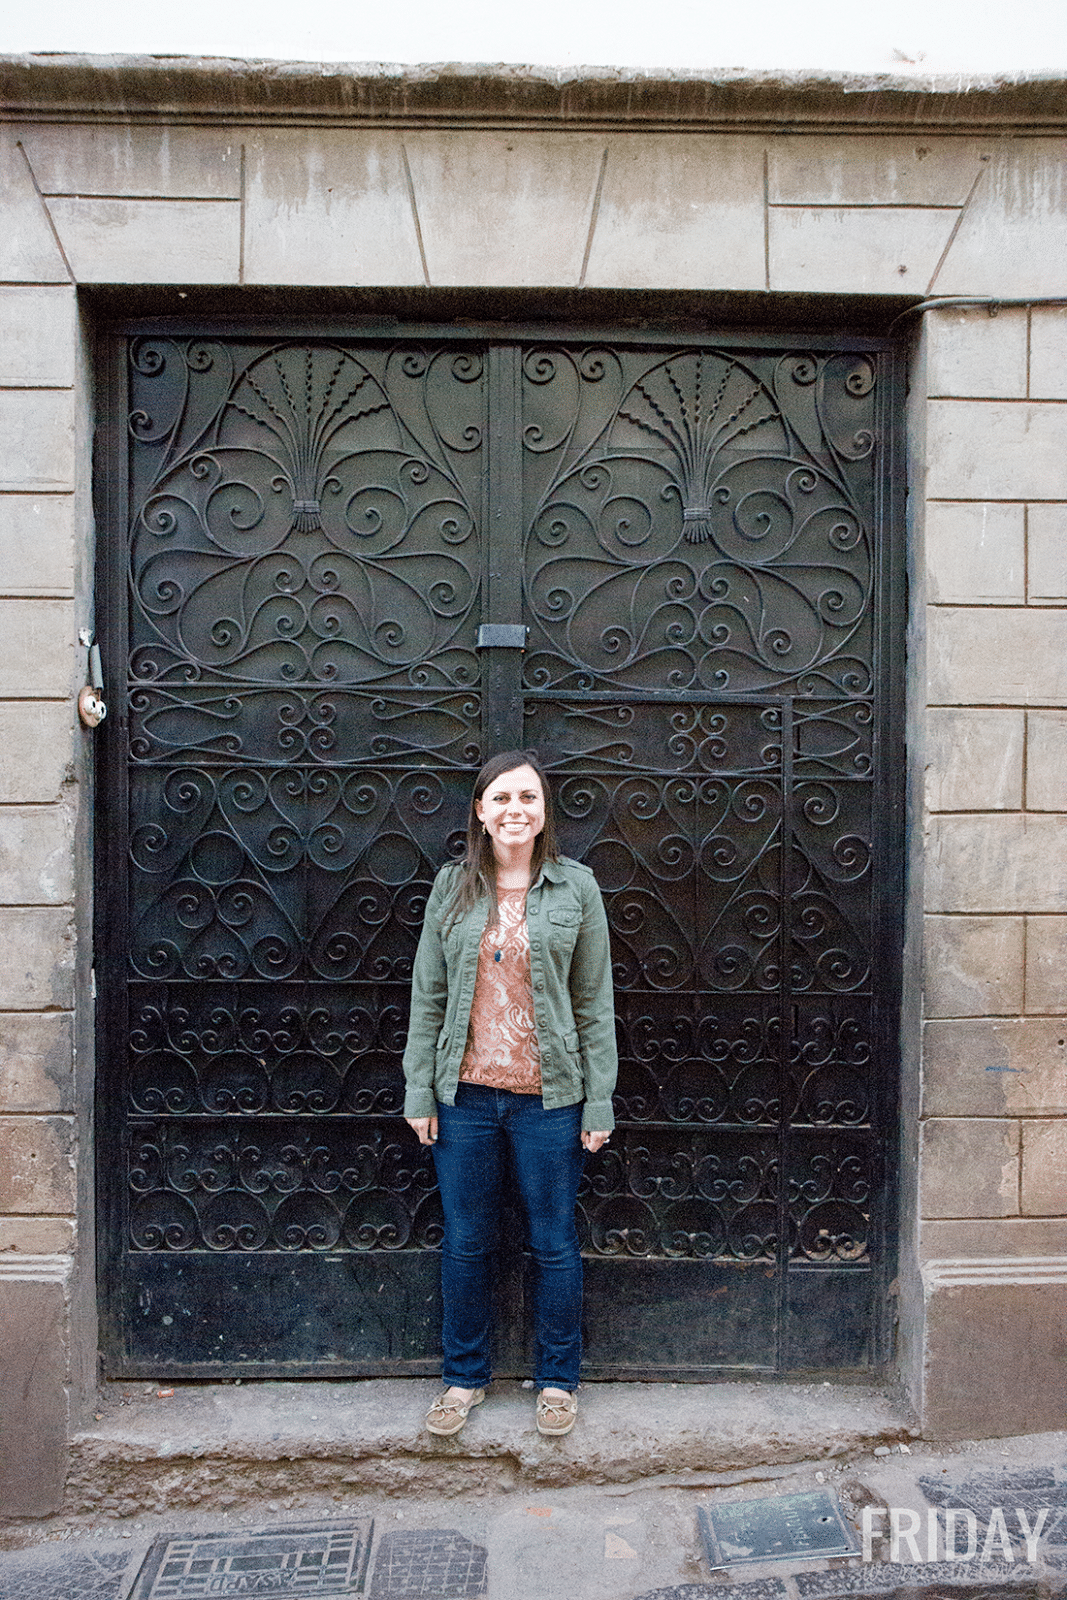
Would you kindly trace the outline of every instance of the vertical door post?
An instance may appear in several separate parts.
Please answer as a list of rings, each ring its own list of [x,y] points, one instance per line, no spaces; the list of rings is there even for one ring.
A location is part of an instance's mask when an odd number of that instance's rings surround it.
[[[523,746],[522,654],[527,631],[522,624],[522,541],[521,352],[517,346],[496,346],[488,352],[489,372],[488,498],[486,529],[486,575],[483,623],[477,639],[483,662],[483,753],[486,759],[499,751]]]

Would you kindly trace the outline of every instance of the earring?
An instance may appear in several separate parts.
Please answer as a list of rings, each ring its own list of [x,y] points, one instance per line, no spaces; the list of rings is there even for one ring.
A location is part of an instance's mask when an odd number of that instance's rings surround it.
[[[483,820],[482,827],[483,836],[487,836],[487,829],[485,824]]]

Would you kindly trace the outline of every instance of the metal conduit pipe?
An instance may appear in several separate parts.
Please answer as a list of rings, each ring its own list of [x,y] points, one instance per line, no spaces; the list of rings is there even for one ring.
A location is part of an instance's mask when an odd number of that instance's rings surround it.
[[[934,309],[986,307],[992,316],[996,316],[1000,309],[1039,306],[1067,306],[1067,296],[1052,297],[1044,296],[1033,296],[1014,298],[956,296],[923,300],[901,312],[889,325],[890,333],[907,317]]]

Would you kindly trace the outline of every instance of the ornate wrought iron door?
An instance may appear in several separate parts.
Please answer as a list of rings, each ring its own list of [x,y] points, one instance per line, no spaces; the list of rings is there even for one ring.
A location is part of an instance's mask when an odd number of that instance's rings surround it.
[[[894,1130],[900,767],[891,475],[892,362],[886,349],[642,342],[533,344],[427,331],[410,338],[205,337],[143,332],[115,341],[101,587],[115,716],[104,725],[99,863],[101,1241],[106,1359],[117,1373],[435,1371],[439,1214],[431,1167],[402,1124],[400,1066],[410,962],[432,873],[460,843],[471,777],[487,749],[534,744],[554,771],[566,845],[598,871],[613,928],[622,1063],[617,1141],[590,1166],[582,1194],[591,1375],[872,1366],[882,1355],[888,1154]],[[528,649],[477,649],[483,623],[527,624]],[[524,1370],[522,1314],[505,1321],[501,1370]]]
[[[621,1133],[588,1176],[581,1206],[587,1241],[587,1370],[592,1374],[874,1366],[882,1355],[889,1155],[895,1120],[899,867],[899,571],[889,499],[892,365],[875,351],[690,347],[538,348],[524,358],[525,589],[532,635],[525,671],[529,743],[551,753],[568,849],[593,865],[607,899],[616,962],[622,1064],[617,1105]]]

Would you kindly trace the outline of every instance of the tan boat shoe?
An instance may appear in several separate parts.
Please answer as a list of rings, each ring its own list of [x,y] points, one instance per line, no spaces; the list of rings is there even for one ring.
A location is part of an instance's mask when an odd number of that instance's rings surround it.
[[[578,1403],[576,1394],[542,1389],[538,1394],[536,1411],[537,1430],[544,1435],[561,1436],[569,1433],[574,1426],[577,1414]]]
[[[486,1390],[479,1388],[474,1391],[469,1400],[464,1400],[447,1390],[436,1398],[426,1414],[425,1425],[430,1433],[440,1436],[450,1436],[459,1432],[465,1424],[470,1410],[483,1402]]]

